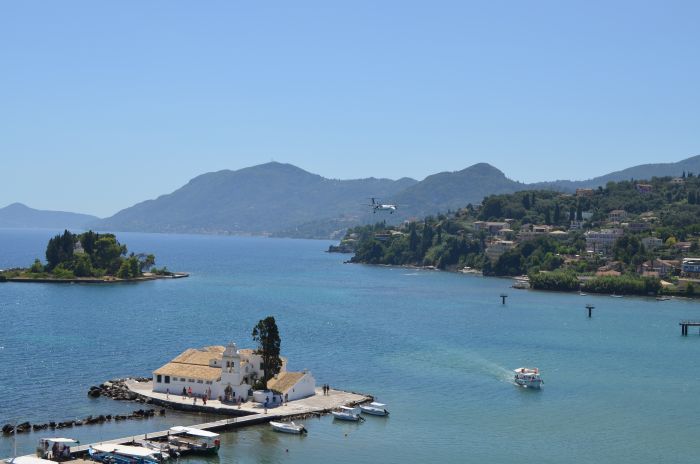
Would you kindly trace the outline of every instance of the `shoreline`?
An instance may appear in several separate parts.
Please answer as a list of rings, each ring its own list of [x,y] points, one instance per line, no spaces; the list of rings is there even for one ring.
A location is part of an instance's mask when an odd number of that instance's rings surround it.
[[[102,278],[81,278],[63,279],[44,277],[39,278],[23,277],[15,277],[7,278],[2,282],[33,283],[73,284],[79,283],[82,284],[102,284],[129,283],[151,281],[165,279],[176,279],[189,277],[189,273],[183,272],[174,272],[170,275],[147,275],[140,277],[126,279],[122,279],[110,276]]]
[[[658,300],[660,298],[678,300],[684,299],[689,300],[696,300],[700,299],[700,294],[689,295],[681,293],[661,293],[653,295],[644,295],[633,293],[617,293],[597,292],[577,290],[545,289],[530,288],[517,290],[529,290],[545,292],[551,292],[573,294],[579,294],[597,296],[609,296],[613,295],[629,297],[654,298]],[[489,276],[485,275],[480,271],[474,270],[466,272],[459,269],[440,269],[433,266],[421,266],[409,264],[400,265],[384,264],[375,264],[358,262],[354,262],[347,260],[342,264],[357,264],[370,266],[385,267],[401,269],[409,269],[429,271],[439,271],[470,276],[513,280],[520,276]]]

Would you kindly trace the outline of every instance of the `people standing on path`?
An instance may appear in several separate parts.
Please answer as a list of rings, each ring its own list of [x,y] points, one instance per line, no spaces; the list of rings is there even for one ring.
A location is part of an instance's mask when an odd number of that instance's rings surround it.
[[[169,399],[169,389],[170,388],[166,389],[166,399]]]
[[[191,387],[192,386],[188,387],[188,394],[190,397],[194,395],[192,395],[192,391]]]

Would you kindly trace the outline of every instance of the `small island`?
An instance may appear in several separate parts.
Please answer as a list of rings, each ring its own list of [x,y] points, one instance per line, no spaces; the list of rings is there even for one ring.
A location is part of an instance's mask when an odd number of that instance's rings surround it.
[[[0,282],[10,281],[15,282],[64,282],[97,283],[141,281],[154,279],[187,277],[187,273],[177,273],[169,271],[166,267],[160,268],[155,267],[155,258],[153,254],[129,253],[126,245],[119,242],[114,234],[89,231],[75,235],[66,229],[63,234],[59,234],[49,240],[45,253],[46,265],[37,258],[29,268],[19,268],[0,271]]]

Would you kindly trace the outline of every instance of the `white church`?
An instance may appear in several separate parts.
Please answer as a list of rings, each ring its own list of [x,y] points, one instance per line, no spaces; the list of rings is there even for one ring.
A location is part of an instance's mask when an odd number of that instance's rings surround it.
[[[198,349],[188,349],[168,363],[153,372],[153,392],[168,393],[173,395],[182,394],[183,390],[199,397],[206,395],[211,399],[221,399],[228,402],[246,401],[256,380],[263,378],[262,356],[249,349],[238,349],[235,343],[231,342],[226,346],[211,346]],[[297,372],[286,371],[287,360],[281,356],[282,363],[281,372],[268,381],[267,387],[291,401],[310,396],[315,395],[315,380],[309,371]]]

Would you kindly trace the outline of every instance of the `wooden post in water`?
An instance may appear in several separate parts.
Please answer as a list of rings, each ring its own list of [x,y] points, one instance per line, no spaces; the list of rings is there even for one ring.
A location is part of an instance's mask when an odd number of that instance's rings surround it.
[[[502,298],[502,304],[505,305],[506,299],[508,296],[508,295],[504,293],[499,296]]]
[[[592,309],[594,309],[594,306],[589,304],[587,304],[586,307],[588,311],[588,317],[591,318],[592,316]]]

